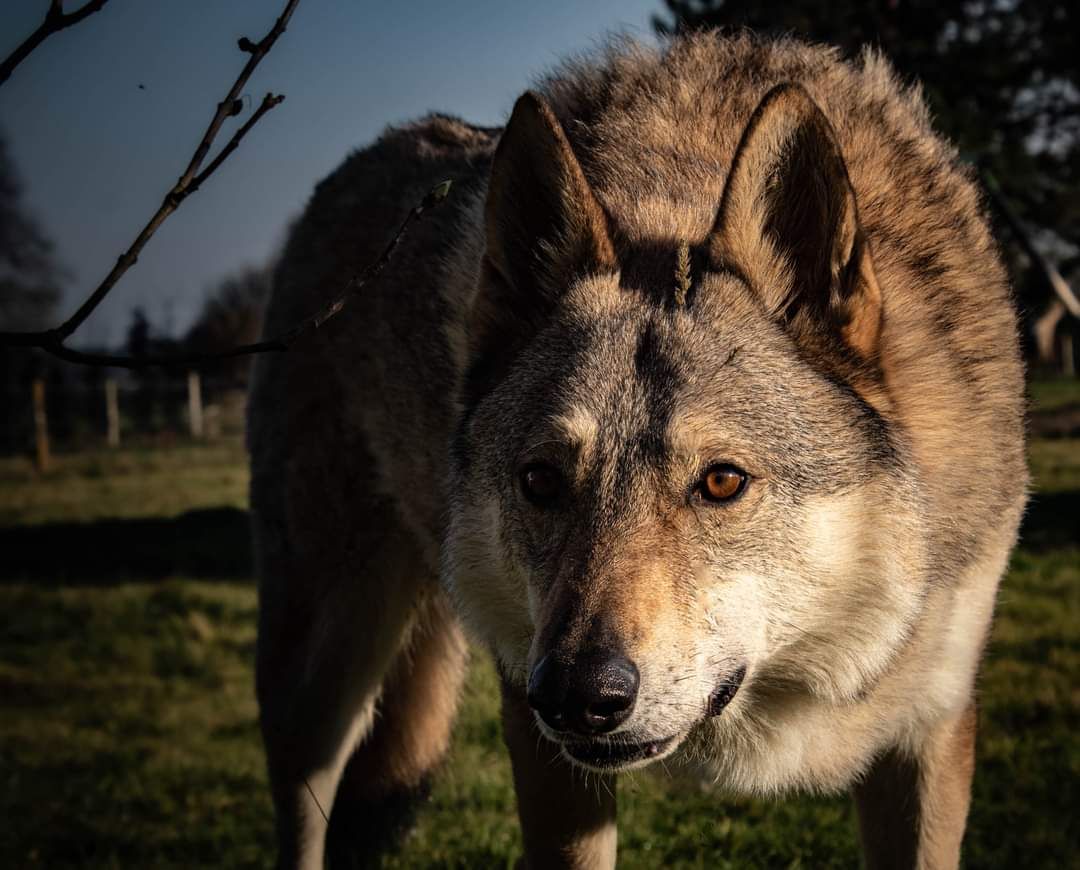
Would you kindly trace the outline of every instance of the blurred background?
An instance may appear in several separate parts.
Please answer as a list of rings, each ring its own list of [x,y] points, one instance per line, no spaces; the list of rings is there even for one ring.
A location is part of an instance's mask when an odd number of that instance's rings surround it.
[[[391,4],[302,0],[287,30],[250,80],[220,142],[247,121],[267,91],[286,94],[221,169],[169,219],[125,277],[69,342],[81,350],[130,354],[210,352],[255,340],[277,250],[317,181],[387,126],[436,109],[482,125],[500,125],[517,95],[565,55],[588,50],[616,31],[653,43],[685,29],[746,27],[833,43],[848,57],[871,45],[886,53],[904,78],[921,83],[937,124],[981,175],[1016,293],[1030,373],[1031,458],[1037,489],[1005,587],[985,669],[980,758],[966,859],[970,867],[1080,866],[1080,397],[1076,373],[1080,270],[1080,5],[1046,0],[820,2],[816,0],[629,0]],[[6,866],[265,865],[271,852],[271,819],[252,688],[255,599],[248,539],[243,419],[249,362],[243,358],[200,369],[126,370],[73,365],[27,348],[0,347],[0,811],[0,864]],[[245,57],[235,40],[265,35],[284,4],[278,0],[109,0],[101,11],[48,38],[0,86],[0,331],[45,329],[68,317],[105,275],[174,183]],[[853,815],[846,800],[728,801],[646,777],[631,778],[620,797],[622,866],[849,867],[858,863]],[[496,681],[487,662],[477,657],[452,757],[420,828],[389,866],[510,866],[520,849],[508,768],[498,731]],[[45,18],[48,0],[6,0],[0,7],[0,59],[8,56]]]

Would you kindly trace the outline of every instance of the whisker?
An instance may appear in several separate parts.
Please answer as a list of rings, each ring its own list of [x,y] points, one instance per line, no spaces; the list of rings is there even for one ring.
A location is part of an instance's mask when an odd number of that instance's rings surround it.
[[[826,642],[853,655],[858,655],[857,651],[838,643],[832,638],[826,636],[826,635],[805,629],[798,625],[773,614],[770,618],[799,632],[812,639]]]

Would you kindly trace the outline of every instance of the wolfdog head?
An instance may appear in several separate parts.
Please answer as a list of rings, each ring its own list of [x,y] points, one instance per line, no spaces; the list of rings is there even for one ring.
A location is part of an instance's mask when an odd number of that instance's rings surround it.
[[[450,528],[446,550],[448,584],[472,628],[493,648],[507,683],[525,691],[541,728],[575,762],[591,769],[625,769],[666,756],[703,724],[735,740],[767,725],[778,706],[803,698],[843,704],[869,691],[907,635],[920,605],[920,538],[912,473],[882,385],[881,296],[842,157],[828,121],[803,89],[787,84],[768,93],[742,135],[711,230],[705,237],[629,242],[601,205],[559,122],[541,98],[528,93],[518,101],[495,156],[486,201],[486,253],[468,327],[471,366],[464,380],[462,420],[454,449]]]

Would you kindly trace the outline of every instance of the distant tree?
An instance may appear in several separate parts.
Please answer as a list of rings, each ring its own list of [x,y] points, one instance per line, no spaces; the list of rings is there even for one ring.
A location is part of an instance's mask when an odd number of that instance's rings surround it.
[[[270,293],[270,271],[264,267],[248,267],[223,279],[207,293],[202,308],[184,338],[185,351],[196,353],[212,353],[258,340],[264,309]],[[238,379],[245,379],[250,363],[249,359],[240,357],[221,365]]]
[[[153,426],[155,413],[155,395],[160,378],[158,373],[153,371],[136,371],[132,376],[136,385],[131,404],[131,417],[136,429],[145,432]],[[131,313],[131,320],[127,329],[124,349],[129,355],[137,357],[146,355],[151,352],[151,324],[142,307],[135,307]]]
[[[136,307],[132,310],[131,321],[127,329],[125,344],[125,351],[133,356],[142,356],[150,353],[151,337],[151,324],[144,310],[140,307]]]
[[[850,56],[864,45],[880,46],[904,78],[920,80],[939,129],[957,143],[962,153],[993,173],[1014,208],[1059,262],[1075,254],[1080,237],[1080,55],[1076,44],[1080,26],[1080,5],[1072,0],[974,0],[937,2],[928,0],[664,0],[669,14],[652,19],[661,34],[711,27],[729,31],[746,26],[765,33],[787,33],[837,45]]]
[[[131,418],[136,430],[142,433],[157,433],[168,430],[177,430],[182,426],[183,386],[184,372],[173,369],[144,368],[131,371],[130,378],[136,386],[130,401]],[[155,330],[144,309],[138,306],[132,309],[123,349],[130,357],[177,353],[181,344],[174,338]]]
[[[23,190],[4,138],[0,135],[0,330],[30,330],[50,326],[61,294],[61,270],[56,263],[53,245],[27,210],[23,198]],[[7,452],[24,449],[30,442],[33,433],[29,397],[31,378],[46,375],[46,364],[41,354],[29,354],[0,346],[0,451]]]
[[[22,198],[23,190],[4,138],[0,135],[0,330],[28,330],[45,328],[51,324],[61,293],[61,271],[56,263],[52,244],[26,209]]]

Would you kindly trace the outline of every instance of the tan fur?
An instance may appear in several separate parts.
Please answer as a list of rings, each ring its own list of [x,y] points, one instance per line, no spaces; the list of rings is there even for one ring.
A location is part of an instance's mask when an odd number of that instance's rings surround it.
[[[958,861],[972,767],[974,682],[997,591],[1027,493],[1022,428],[1022,374],[1008,289],[976,188],[951,148],[934,134],[918,91],[900,85],[884,60],[870,52],[850,63],[818,45],[705,35],[676,39],[658,51],[623,42],[561,68],[518,101],[504,133],[437,116],[388,132],[320,185],[281,258],[266,329],[276,333],[333,296],[377,251],[409,205],[444,177],[456,178],[454,199],[417,226],[364,299],[286,355],[258,360],[251,403],[252,498],[261,580],[259,692],[284,865],[320,866],[326,828],[310,797],[333,807],[328,854],[374,856],[393,812],[418,795],[446,747],[465,657],[457,619],[494,655],[504,682],[504,715],[529,863],[535,866],[612,866],[615,853],[614,801],[581,789],[573,737],[531,718],[524,697],[531,672],[548,655],[574,669],[599,650],[627,657],[640,675],[632,713],[597,744],[664,746],[618,767],[623,770],[663,756],[738,793],[764,794],[856,788],[870,866],[954,867]],[[717,462],[746,472],[746,490],[731,504],[706,504],[696,482]],[[540,463],[560,474],[559,501],[541,509],[522,495],[520,470]],[[712,699],[741,672],[743,684],[720,711]],[[614,781],[614,769],[593,765],[593,775]]]

